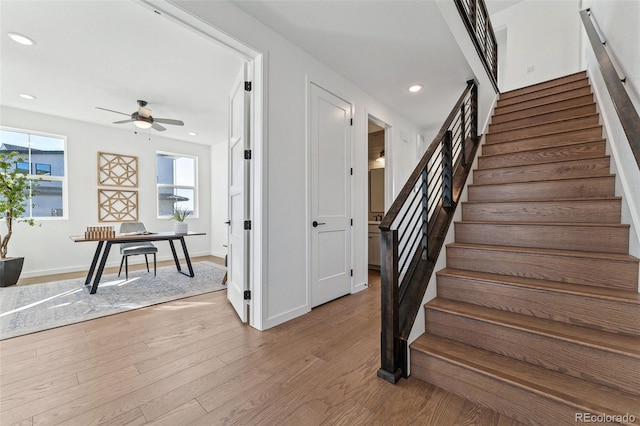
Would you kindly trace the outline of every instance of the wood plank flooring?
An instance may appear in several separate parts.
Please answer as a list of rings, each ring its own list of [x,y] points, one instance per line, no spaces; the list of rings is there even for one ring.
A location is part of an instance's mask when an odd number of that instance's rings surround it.
[[[252,425],[388,424],[405,425],[519,425],[515,421],[420,380],[409,378],[394,386],[375,377],[379,364],[379,273],[371,272],[369,289],[321,306],[304,316],[264,332],[260,332],[239,322],[223,291],[207,294],[7,340],[0,342],[0,425],[82,425],[220,425],[229,424]]]

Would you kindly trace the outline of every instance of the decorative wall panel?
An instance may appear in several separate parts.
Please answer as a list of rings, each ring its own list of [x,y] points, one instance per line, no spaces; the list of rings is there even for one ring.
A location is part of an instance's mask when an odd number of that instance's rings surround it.
[[[98,152],[98,186],[138,187],[138,157],[110,153]]]
[[[101,222],[117,222],[138,221],[138,191],[118,190],[98,189],[98,202],[99,206],[98,219]]]

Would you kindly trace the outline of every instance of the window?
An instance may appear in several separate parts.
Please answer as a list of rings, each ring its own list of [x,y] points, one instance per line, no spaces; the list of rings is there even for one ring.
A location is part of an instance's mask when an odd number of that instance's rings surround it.
[[[54,217],[63,217],[64,207],[66,203],[66,137],[32,132],[16,129],[0,128],[0,150],[15,151],[22,157],[22,161],[15,162],[17,170],[31,178],[38,181],[37,189],[25,207],[25,217],[35,218]]]
[[[189,209],[192,213],[192,217],[197,217],[197,159],[194,157],[177,154],[157,152],[157,182],[158,218],[166,218],[171,216],[176,208]]]

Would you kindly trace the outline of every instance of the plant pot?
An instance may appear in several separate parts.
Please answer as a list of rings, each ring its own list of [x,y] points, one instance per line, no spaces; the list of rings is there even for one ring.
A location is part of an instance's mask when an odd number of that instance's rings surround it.
[[[24,261],[24,257],[17,257],[13,258],[9,258],[0,260],[0,287],[6,287],[11,286],[16,284],[20,276]]]
[[[185,222],[176,222],[174,226],[174,232],[177,234],[186,234],[188,231],[188,224]]]

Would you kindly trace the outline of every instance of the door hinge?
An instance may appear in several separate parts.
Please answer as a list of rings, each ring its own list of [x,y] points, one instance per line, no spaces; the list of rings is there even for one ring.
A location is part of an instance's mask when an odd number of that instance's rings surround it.
[[[350,276],[353,277],[353,269],[351,269],[350,272]]]
[[[251,220],[247,220],[245,221],[244,222],[244,230],[250,230],[252,229],[252,225]]]
[[[250,150],[245,150],[244,153],[244,159],[247,160],[253,159],[252,158],[252,151]]]
[[[245,81],[244,86],[245,91],[251,91],[252,89],[252,82],[250,81]]]
[[[353,126],[353,120],[351,117],[350,121],[350,125]]]
[[[350,221],[350,225],[353,226],[353,220],[351,217]]]
[[[244,293],[244,300],[251,300],[251,291],[249,290],[245,290]]]
[[[353,175],[353,168],[350,168],[350,175]]]

